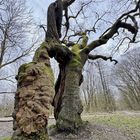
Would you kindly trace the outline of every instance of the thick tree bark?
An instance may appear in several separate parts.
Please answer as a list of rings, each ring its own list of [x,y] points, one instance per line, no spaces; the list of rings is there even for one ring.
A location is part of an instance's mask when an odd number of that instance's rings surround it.
[[[18,84],[17,91],[15,97],[15,106],[13,115],[14,123],[13,122],[14,128],[13,126],[14,132],[12,138],[12,140],[49,140],[49,139],[47,131],[47,124],[49,116],[49,109],[50,105],[52,102],[54,94],[54,80],[52,70],[51,70],[49,57],[47,51],[48,44],[47,43],[43,43],[39,49],[38,48],[33,59],[33,62],[26,64],[22,65],[19,69],[18,75],[17,78]]]

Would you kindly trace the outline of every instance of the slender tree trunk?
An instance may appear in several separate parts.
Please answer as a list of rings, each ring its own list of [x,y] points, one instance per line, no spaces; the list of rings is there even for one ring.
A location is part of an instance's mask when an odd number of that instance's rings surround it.
[[[26,64],[22,65],[19,69],[18,75],[17,78],[18,84],[17,91],[15,97],[15,106],[13,115],[14,123],[13,122],[14,128],[14,132],[12,138],[12,140],[49,140],[48,134],[47,131],[47,124],[49,116],[49,108],[53,98],[54,92],[54,80],[52,70],[51,70],[49,57],[47,51],[47,44],[43,43],[39,49],[37,50],[33,59],[33,62]]]

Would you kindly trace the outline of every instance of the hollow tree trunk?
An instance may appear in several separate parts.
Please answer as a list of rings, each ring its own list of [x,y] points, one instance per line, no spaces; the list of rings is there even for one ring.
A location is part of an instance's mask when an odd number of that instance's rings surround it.
[[[63,65],[59,64],[59,75],[55,85],[55,94],[52,105],[54,106],[54,116],[56,121],[58,118],[59,113],[61,109],[62,100],[62,96],[64,92],[65,83],[66,73],[65,68],[66,70],[65,65]]]
[[[49,116],[49,108],[53,98],[54,92],[54,80],[52,70],[51,70],[49,57],[47,51],[47,43],[43,43],[40,47],[36,52],[32,62],[27,64],[22,65],[19,69],[18,75],[17,78],[18,83],[17,90],[15,97],[15,106],[13,116],[14,121],[13,126],[14,132],[12,138],[12,140],[49,140],[49,138],[47,132],[47,124]]]

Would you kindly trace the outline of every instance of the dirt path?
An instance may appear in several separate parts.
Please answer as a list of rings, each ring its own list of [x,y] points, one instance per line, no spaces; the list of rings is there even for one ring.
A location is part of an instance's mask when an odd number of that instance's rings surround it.
[[[52,132],[52,136],[50,135],[52,139],[53,140],[140,140],[140,139],[136,138],[135,137],[135,136],[129,134],[121,131],[115,128],[103,125],[96,124],[92,123],[91,123],[89,124],[83,129],[83,127],[80,131],[79,129],[78,135],[74,135],[70,134],[68,135],[60,133],[61,134],[53,134]]]

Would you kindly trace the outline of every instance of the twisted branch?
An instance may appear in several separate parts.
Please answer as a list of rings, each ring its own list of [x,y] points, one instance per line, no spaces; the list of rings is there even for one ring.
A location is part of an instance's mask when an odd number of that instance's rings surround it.
[[[93,55],[89,54],[88,56],[88,60],[89,59],[93,60],[100,59],[100,58],[106,61],[109,60],[112,62],[115,62],[115,65],[119,62],[111,57],[107,57],[102,55]]]
[[[136,20],[133,14],[133,17],[129,15],[133,13],[134,15],[136,11],[137,12],[138,9],[139,11],[140,0],[139,0],[135,8],[132,10],[128,12],[121,15],[113,25],[109,28],[100,36],[98,40],[93,41],[88,45],[89,46],[82,51],[84,51],[89,53],[89,52],[98,47],[102,45],[107,43],[109,39],[113,37],[117,32],[118,34],[118,30],[121,28],[126,29],[134,35],[132,39],[131,38],[131,42],[135,42],[135,39],[138,32],[138,25]],[[134,25],[133,25],[129,23],[124,22],[123,20],[127,18],[125,17],[131,17],[131,19]]]

